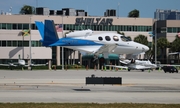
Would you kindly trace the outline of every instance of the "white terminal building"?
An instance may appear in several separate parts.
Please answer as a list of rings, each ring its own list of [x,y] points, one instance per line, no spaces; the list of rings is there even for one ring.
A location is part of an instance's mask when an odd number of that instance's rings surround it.
[[[5,63],[9,60],[17,61],[20,54],[21,59],[25,59],[27,63],[30,59],[36,63],[41,64],[49,62],[49,64],[58,65],[62,65],[62,52],[61,47],[46,47],[42,46],[40,41],[41,37],[39,32],[35,24],[35,21],[40,21],[44,22],[44,20],[54,20],[54,24],[63,24],[63,32],[58,32],[59,39],[66,33],[72,30],[77,31],[84,29],[89,29],[93,30],[94,35],[95,34],[107,32],[115,32],[119,31],[125,33],[126,36],[130,36],[133,39],[140,34],[147,36],[148,41],[150,46],[151,46],[153,38],[149,36],[149,32],[153,31],[156,20],[152,18],[132,18],[110,17],[104,17],[82,16],[65,16],[59,15],[61,16],[41,15],[0,15],[0,64]],[[158,37],[165,36],[171,43],[175,38],[175,34],[176,36],[179,29],[180,31],[179,24],[180,26],[180,21],[176,20],[163,20],[157,22],[157,29],[161,31],[157,35]],[[66,49],[65,47],[64,52],[64,64],[76,64],[79,62],[83,65],[91,65],[90,60],[93,57],[89,56],[82,56],[79,51],[75,51],[71,49]],[[118,55],[109,54],[109,59],[115,62],[119,59]],[[29,36],[26,31],[30,29]],[[144,56],[140,56],[140,59],[143,59]],[[31,43],[30,42],[31,39]]]

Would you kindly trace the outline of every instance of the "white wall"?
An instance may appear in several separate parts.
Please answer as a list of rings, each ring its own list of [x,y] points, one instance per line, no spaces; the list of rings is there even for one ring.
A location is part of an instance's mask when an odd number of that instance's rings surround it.
[[[3,59],[18,59],[19,55],[20,55],[22,59],[23,55],[24,53],[24,59],[29,59],[30,50],[29,47],[24,47],[24,50],[23,47],[0,47],[0,52],[1,50],[0,54],[0,58]],[[32,59],[51,59],[52,57],[52,50],[51,48],[41,47],[32,47],[31,49]]]

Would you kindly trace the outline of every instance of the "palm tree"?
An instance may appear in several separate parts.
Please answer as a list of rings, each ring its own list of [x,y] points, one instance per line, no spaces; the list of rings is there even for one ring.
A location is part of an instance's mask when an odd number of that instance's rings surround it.
[[[35,8],[32,6],[28,5],[24,5],[21,9],[19,13],[22,14],[34,14],[35,12]]]
[[[169,43],[167,39],[168,38],[162,37],[158,39],[157,42],[157,46],[160,48],[165,48],[169,47],[170,44]]]
[[[134,39],[134,41],[145,45],[148,46],[148,42],[149,43],[146,36],[139,34],[141,35],[136,36]],[[150,58],[151,50],[148,51],[144,53],[147,53],[144,55],[147,55],[148,60]]]
[[[172,52],[180,52],[180,39],[176,34],[176,39],[172,42],[170,48]]]
[[[160,54],[159,57],[161,57],[161,59],[165,59],[166,58],[165,54],[166,56],[166,47],[167,49],[170,45],[170,44],[167,39],[168,38],[162,37],[160,37],[157,41],[157,46],[159,50]],[[165,61],[164,60],[164,62],[165,62]]]
[[[180,52],[180,38],[178,36],[177,34],[175,40],[171,43],[170,48],[171,51],[174,52]],[[174,55],[176,56],[174,57],[178,59],[178,63],[180,63],[180,59],[179,54],[178,55]]]
[[[133,39],[135,40],[134,41],[145,45],[148,46],[148,41],[146,36],[139,34],[141,35],[139,35]]]

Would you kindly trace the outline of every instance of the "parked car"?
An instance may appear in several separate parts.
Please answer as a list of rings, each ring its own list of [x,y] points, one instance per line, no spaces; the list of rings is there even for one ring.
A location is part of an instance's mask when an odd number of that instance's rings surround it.
[[[163,66],[162,68],[165,73],[167,72],[174,73],[174,72],[178,73],[177,67],[176,69],[174,66]]]

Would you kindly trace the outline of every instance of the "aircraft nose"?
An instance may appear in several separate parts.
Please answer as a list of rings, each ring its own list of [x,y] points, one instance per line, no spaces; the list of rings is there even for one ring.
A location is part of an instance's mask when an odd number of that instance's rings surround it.
[[[144,45],[142,48],[143,51],[145,52],[149,50],[149,47]]]
[[[154,64],[154,67],[157,68],[157,66],[158,65]]]

